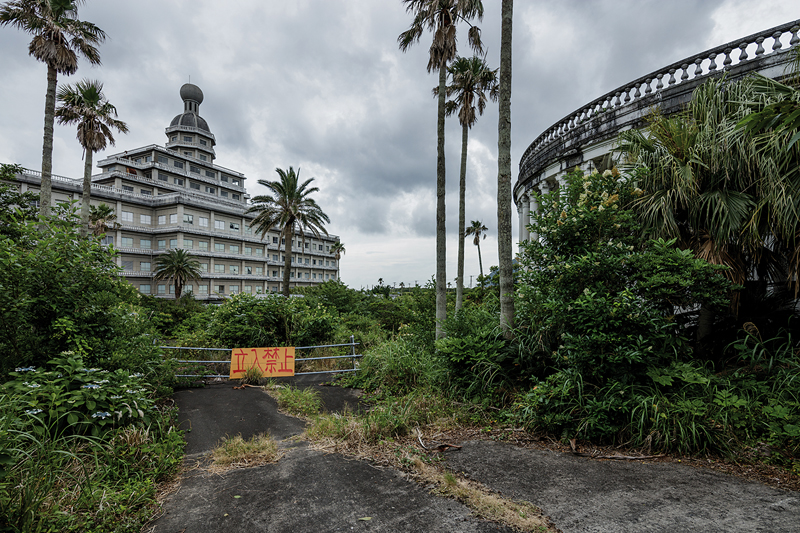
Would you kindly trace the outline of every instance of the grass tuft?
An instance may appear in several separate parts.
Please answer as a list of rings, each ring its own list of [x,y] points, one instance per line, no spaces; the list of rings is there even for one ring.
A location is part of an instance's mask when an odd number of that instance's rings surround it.
[[[277,401],[279,409],[293,416],[306,419],[314,415],[319,414],[322,408],[322,403],[319,391],[309,388],[301,389],[296,387],[273,384],[269,384],[264,387],[265,391]]]
[[[240,435],[225,438],[212,452],[213,462],[209,470],[215,473],[221,473],[234,469],[249,468],[277,462],[283,454],[278,450],[277,444],[271,436],[264,434],[257,434],[247,441]]]

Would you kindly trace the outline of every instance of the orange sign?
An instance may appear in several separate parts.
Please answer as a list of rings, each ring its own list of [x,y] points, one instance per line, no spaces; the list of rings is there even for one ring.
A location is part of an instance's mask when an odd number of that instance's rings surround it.
[[[249,368],[255,367],[259,369],[263,377],[293,376],[295,369],[295,347],[272,347],[270,348],[236,348],[232,350],[231,357],[230,379],[241,379]]]

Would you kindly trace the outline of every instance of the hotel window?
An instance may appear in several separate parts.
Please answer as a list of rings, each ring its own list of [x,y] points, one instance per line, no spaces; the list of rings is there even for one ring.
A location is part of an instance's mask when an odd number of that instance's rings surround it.
[[[193,247],[193,240],[184,238],[183,243],[184,249],[192,249]]]
[[[151,225],[152,223],[152,219],[151,215],[145,215],[141,214],[140,217],[140,224]]]
[[[331,266],[335,266],[336,265],[336,261],[334,260],[331,261]]]
[[[201,187],[199,183],[191,182],[190,180],[190,188],[196,190],[201,190]]]
[[[228,192],[224,190],[221,190],[220,192],[220,196],[223,197],[228,197]]]
[[[149,239],[140,239],[140,248],[146,249],[150,249],[151,247],[151,240]]]
[[[250,256],[251,254],[252,256],[252,248],[250,247],[245,247],[244,250],[244,255]]]
[[[121,246],[124,247],[133,247],[133,238],[131,237],[122,237],[121,240]]]
[[[208,292],[208,286],[206,285],[198,285],[198,292],[201,294],[207,294]]]
[[[200,263],[200,271],[203,272],[208,272],[208,263]]]
[[[158,155],[157,157],[157,161],[160,163],[164,164],[168,164],[168,159],[167,157],[162,155]]]
[[[272,273],[272,277],[278,277],[278,272],[277,270],[273,270]]]
[[[216,288],[218,293],[223,294],[225,293],[225,286],[223,285],[217,285]]]
[[[159,295],[163,295],[166,294],[166,285],[162,284],[158,284],[160,285],[157,285],[157,292]]]
[[[184,168],[184,163],[180,161],[175,160],[173,163],[174,167],[179,168]]]
[[[220,230],[224,230],[225,226],[225,222],[221,220],[215,220],[215,229]]]
[[[305,273],[305,279],[309,279],[310,278],[310,274],[309,273]]]
[[[149,272],[151,269],[151,263],[142,261],[141,263],[140,261],[140,271],[145,272]]]
[[[295,272],[290,272],[290,278],[294,278],[295,276]]]
[[[255,251],[255,255],[258,256],[262,256],[263,252],[263,249],[259,248],[256,248]]]
[[[239,272],[239,266],[237,265],[229,265],[229,272],[232,274],[238,274]]]
[[[170,248],[174,249],[177,248],[178,244],[178,240],[176,239],[170,239]]]
[[[199,250],[204,251],[208,251],[208,241],[200,241],[199,240],[198,245]]]
[[[142,195],[149,196],[147,195],[152,196],[152,191],[144,189],[140,189],[140,194]]]
[[[239,286],[237,285],[231,285],[230,288],[230,293],[233,294],[237,294],[239,291]]]
[[[224,273],[224,270],[225,266],[220,264],[215,264],[215,273]]]
[[[150,294],[151,290],[151,285],[149,284],[141,284],[140,283],[139,288],[140,293],[145,294]]]
[[[170,224],[177,224],[178,220],[177,217],[177,213],[175,213],[169,215],[170,219]]]
[[[207,161],[207,156],[200,154],[198,155],[199,159],[203,161]]]
[[[216,194],[216,190],[214,187],[210,187],[206,186],[205,188],[205,192],[211,194]]]
[[[194,139],[190,136],[184,136],[183,138],[184,142],[192,142],[193,140]]]
[[[233,200],[240,200],[240,195],[238,194],[233,194],[232,197]],[[252,233],[251,229],[249,227],[248,229],[248,233]]]
[[[183,291],[190,294],[193,292],[193,289],[191,284],[188,284],[184,286]],[[171,293],[174,293],[174,284],[172,290],[171,288]]]
[[[315,258],[313,261],[312,259],[312,264],[315,265],[317,264],[317,260]]]
[[[278,261],[279,259],[277,254],[272,254],[272,260],[274,261]]]
[[[230,245],[230,252],[234,254],[238,254],[239,252],[239,246],[237,245]]]
[[[215,178],[216,176],[215,172],[206,170],[205,173],[206,177]]]
[[[273,237],[272,240],[273,244],[277,244],[278,242],[278,237]]]
[[[166,215],[159,215],[158,218],[158,224],[161,225],[165,225],[166,223]]]
[[[184,180],[181,178],[173,178],[173,183],[177,185],[182,186],[184,185]]]
[[[215,251],[218,252],[224,252],[225,250],[225,244],[221,243],[215,243]]]
[[[316,279],[317,278],[317,274],[315,273],[313,274],[312,275],[312,279]]]
[[[224,175],[221,175],[220,178],[221,181],[224,182],[228,182],[228,176]]]
[[[171,139],[172,142],[178,141],[177,140],[178,137],[176,136],[172,136]]]
[[[158,250],[165,250],[166,248],[166,240],[158,240],[157,242],[157,246]]]
[[[208,227],[208,225],[209,219],[206,217],[199,217],[199,226],[202,227]]]
[[[193,165],[190,165],[189,168],[190,172],[200,174],[200,168],[197,167]]]
[[[134,220],[134,216],[133,212],[123,211],[121,213],[121,221],[124,222],[131,222],[131,224]]]
[[[246,266],[245,269],[245,274],[250,275],[254,274],[253,273],[253,267],[249,266]]]
[[[240,231],[240,224],[231,222],[229,227],[231,231]]]
[[[330,262],[326,260],[325,263],[326,268],[328,266],[330,266],[329,263]]]
[[[207,144],[206,140],[202,139],[199,139],[199,143],[204,146],[208,145]]]
[[[310,243],[306,242],[305,244],[305,248],[308,249],[310,248]],[[299,241],[298,244],[300,244]]]
[[[159,180],[164,182],[168,182],[168,175],[160,172],[158,174],[158,178]]]
[[[232,184],[235,185],[240,185],[240,180],[235,178],[232,178]]]
[[[309,258],[305,258],[305,264],[307,264],[308,266],[309,262]]]
[[[144,159],[145,162],[150,162],[151,160],[151,156],[145,156]]]
[[[185,156],[191,157],[193,156],[193,152],[189,151],[185,151],[183,152]]]
[[[244,288],[244,293],[252,294],[252,286],[250,285],[245,285]]]
[[[263,267],[256,267],[255,269],[256,275],[263,275]]]
[[[123,270],[128,271],[132,271],[133,269],[133,261],[131,260],[123,260],[122,263],[121,261]]]
[[[186,224],[192,224],[193,226],[193,215],[189,214],[184,214],[183,217],[183,222]]]

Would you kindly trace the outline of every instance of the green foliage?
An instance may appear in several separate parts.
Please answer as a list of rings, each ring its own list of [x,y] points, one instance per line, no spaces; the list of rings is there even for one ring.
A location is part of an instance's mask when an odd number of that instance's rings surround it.
[[[101,246],[98,238],[77,238],[75,212],[69,208],[61,211],[40,226],[31,222],[17,225],[19,238],[0,234],[0,373],[4,374],[12,368],[19,366],[42,366],[52,355],[66,351],[73,351],[85,357],[88,364],[100,366],[104,362],[120,358],[122,351],[131,349],[120,340],[122,336],[131,335],[140,337],[151,330],[144,320],[133,320],[130,315],[137,298],[134,288],[118,275],[113,250]],[[139,360],[152,357],[152,352],[144,352],[140,344],[135,350]]]
[[[232,296],[219,306],[207,306],[204,312],[194,315],[182,325],[177,332],[177,340],[184,345],[192,346],[229,347],[306,346],[324,344],[330,340],[335,330],[335,319],[323,306],[307,302],[302,298],[287,298],[276,295],[264,295],[259,297],[242,293]]]
[[[15,184],[17,174],[23,171],[22,167],[18,165],[0,164],[0,234],[15,240],[21,238],[20,225],[37,219],[38,211],[36,204],[39,199],[39,195],[31,192],[19,193],[18,188]]]
[[[17,369],[9,374],[13,378],[1,387],[5,394],[18,396],[25,409],[19,415],[24,425],[33,427],[37,435],[45,430],[58,433],[72,433],[98,435],[114,427],[132,424],[145,425],[149,424],[154,403],[142,379],[143,374],[131,374],[124,370],[109,371],[96,368],[86,368],[82,359],[66,351],[63,355],[48,362],[48,369],[30,367]]]
[[[318,414],[322,409],[322,402],[319,391],[312,388],[300,388],[291,386],[275,385],[266,387],[271,396],[275,397],[279,408],[294,416],[307,417]]]

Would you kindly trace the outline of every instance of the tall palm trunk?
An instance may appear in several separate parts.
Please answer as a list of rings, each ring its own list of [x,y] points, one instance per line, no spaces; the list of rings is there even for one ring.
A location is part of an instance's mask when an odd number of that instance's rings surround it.
[[[88,234],[90,215],[91,176],[93,153],[91,150],[86,150],[85,159],[84,175],[82,191],[81,222],[80,235],[85,238]]]
[[[465,123],[462,127],[462,141],[461,162],[459,188],[459,225],[458,230],[459,234],[456,299],[455,310],[458,311],[463,305],[464,258],[465,250],[465,199],[466,177],[467,154],[468,144],[468,127]]]
[[[290,295],[289,285],[291,264],[293,232],[293,224],[287,224],[283,232],[284,246],[284,250],[285,254],[284,259],[283,290],[283,295],[288,298]]]
[[[500,60],[498,150],[498,240],[501,318],[501,327],[506,338],[511,338],[514,321],[511,204],[511,109],[513,0],[502,0],[501,16],[502,20]]]
[[[40,191],[40,218],[50,216],[51,196],[52,184],[51,186],[52,164],[53,140],[55,113],[57,78],[57,70],[52,66],[48,64],[47,83],[47,88],[45,106],[44,131],[42,158],[41,180]]]
[[[446,316],[447,305],[446,282],[446,224],[445,199],[446,185],[444,142],[445,132],[445,100],[447,68],[444,60],[439,68],[438,111],[437,136],[437,186],[436,237],[436,339],[444,337],[442,326]]]
[[[480,242],[478,241],[477,245],[479,260],[479,266],[481,278],[481,286],[483,289],[484,283],[483,275],[484,276],[482,265],[482,262],[480,246]]]

